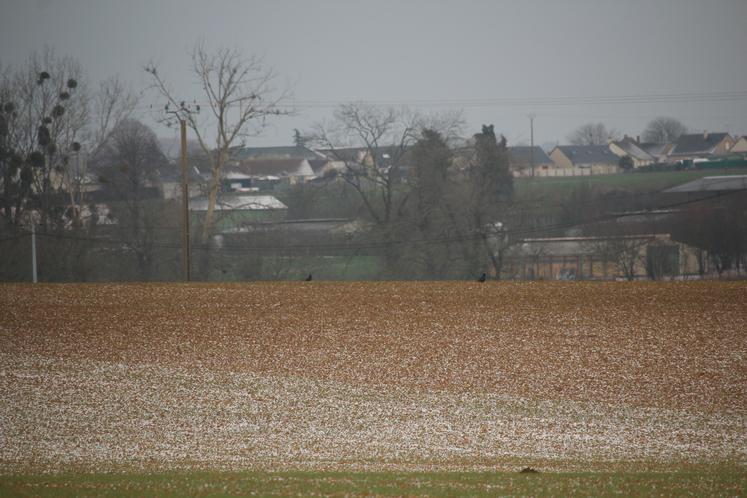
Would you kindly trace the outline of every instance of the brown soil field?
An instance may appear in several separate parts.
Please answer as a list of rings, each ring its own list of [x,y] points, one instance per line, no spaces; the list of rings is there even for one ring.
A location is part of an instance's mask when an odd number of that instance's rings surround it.
[[[0,285],[0,471],[136,468],[141,469],[214,468],[410,469],[414,468],[473,469],[509,467],[528,462],[548,468],[588,468],[609,463],[747,463],[747,284],[741,282],[539,283],[392,282],[366,283],[291,282],[246,284],[40,285]]]

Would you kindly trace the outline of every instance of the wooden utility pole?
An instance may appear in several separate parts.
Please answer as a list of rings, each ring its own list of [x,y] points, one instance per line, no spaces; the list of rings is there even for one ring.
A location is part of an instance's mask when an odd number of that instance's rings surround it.
[[[533,114],[529,114],[530,126],[530,158],[531,172],[533,178],[535,175],[534,151],[533,123],[535,115]]]
[[[182,204],[182,245],[181,258],[182,274],[185,281],[189,282],[191,279],[191,266],[190,247],[189,194],[188,177],[187,152],[186,121],[180,117],[181,145],[181,175],[182,183],[181,188]]]
[[[31,220],[31,232],[32,254],[32,279],[33,283],[38,283],[37,272],[37,260],[36,241],[35,222],[32,215]]]
[[[182,100],[176,110],[171,110],[169,104],[165,105],[165,113],[172,114],[178,119],[180,125],[181,141],[181,177],[182,181],[181,190],[181,207],[182,229],[181,254],[181,262],[183,279],[187,282],[191,281],[191,263],[190,240],[189,197],[189,175],[187,161],[187,138],[186,134],[187,126],[187,122],[185,118],[185,114],[190,114],[194,112],[199,113],[200,108],[197,104],[194,110]]]

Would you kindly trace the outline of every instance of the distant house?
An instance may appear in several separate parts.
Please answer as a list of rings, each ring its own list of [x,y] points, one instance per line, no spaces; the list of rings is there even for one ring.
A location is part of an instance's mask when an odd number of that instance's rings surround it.
[[[735,142],[729,151],[731,153],[747,153],[747,136],[740,136]]]
[[[355,169],[359,167],[375,167],[380,171],[385,171],[393,167],[398,168],[398,178],[404,178],[407,174],[410,168],[409,155],[410,148],[397,146],[381,146],[372,149],[365,147],[346,147],[327,149],[320,149],[319,152],[324,154],[328,158],[330,162],[327,169],[335,169],[340,172],[350,169]]]
[[[316,178],[324,176],[332,167],[332,162],[325,158],[326,159],[314,159],[308,160],[310,166]]]
[[[178,164],[171,164],[159,171],[160,183],[162,198],[167,200],[174,199],[179,199],[181,196],[182,181],[181,170]],[[200,194],[202,187],[208,177],[201,175],[200,171],[194,167],[188,167],[188,179],[189,197],[196,197]]]
[[[313,159],[308,161],[314,173],[314,178],[310,181],[319,182],[325,182],[340,178],[338,175],[346,170],[345,162],[328,158],[322,159]]]
[[[610,142],[609,147],[611,152],[620,158],[625,157],[629,157],[631,160],[634,168],[637,168],[655,163],[657,159],[638,145],[635,140],[629,137],[625,137],[623,140]]]
[[[364,163],[368,153],[368,149],[360,147],[335,147],[337,148],[321,149],[318,151],[326,156],[329,160],[356,163]]]
[[[580,146],[572,145],[558,145],[550,153],[550,157],[554,163],[556,168],[562,171],[565,170],[577,175],[592,174],[613,174],[619,172],[619,157],[613,153],[608,145],[584,145]]]
[[[268,189],[279,183],[294,184],[302,183],[314,177],[315,173],[308,160],[303,158],[259,158],[255,159],[247,159],[229,164],[224,167],[221,185],[224,192],[239,191],[251,188]]]
[[[508,148],[510,165],[510,169],[514,176],[531,176],[539,170],[546,170],[554,166],[553,161],[541,147],[537,146],[512,146]],[[531,170],[534,165],[534,171]]]
[[[320,149],[319,152],[325,155],[328,159],[371,165],[376,164],[380,167],[385,167],[395,162],[406,155],[408,148],[402,148],[398,146],[380,146],[375,148],[361,147],[339,147],[327,149]]]
[[[713,133],[706,132],[698,134],[685,134],[680,136],[670,153],[669,158],[671,162],[687,160],[704,159],[710,158],[727,154],[734,144],[734,139],[727,133]]]
[[[247,223],[266,222],[275,222],[284,220],[287,212],[288,207],[272,195],[239,194],[221,194],[216,202],[215,211],[215,226],[219,231],[226,230],[232,230],[242,226]],[[200,197],[190,200],[189,208],[195,221],[201,220],[207,211],[209,200],[205,197]]]
[[[656,143],[652,142],[640,143],[637,142],[637,146],[655,159],[654,163],[666,163],[674,144],[670,143]]]
[[[302,146],[271,146],[269,147],[239,147],[231,149],[230,156],[234,161],[241,161],[255,159],[280,159],[301,158],[309,160],[320,159],[324,159],[324,155],[306,147]]]
[[[225,174],[226,181],[223,187],[225,191],[252,188],[267,189],[279,183],[295,184],[327,176],[331,170],[336,169],[334,162],[327,155],[304,146],[249,147],[236,148],[231,151],[231,160],[229,164],[234,169]]]

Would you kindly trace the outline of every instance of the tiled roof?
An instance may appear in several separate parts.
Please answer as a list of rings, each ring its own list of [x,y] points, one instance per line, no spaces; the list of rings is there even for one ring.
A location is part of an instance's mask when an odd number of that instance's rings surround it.
[[[705,153],[711,153],[716,146],[729,134],[727,133],[700,133],[698,134],[685,134],[680,136],[671,152],[672,155],[694,154]]]
[[[571,145],[562,145],[556,147],[565,155],[569,158],[574,165],[608,164],[613,165],[617,165],[620,159],[611,152],[608,145],[583,145],[579,146]]]
[[[372,151],[375,155],[376,164],[380,167],[384,167],[389,166],[395,163],[402,163],[402,161],[408,154],[411,149],[410,147],[401,148],[397,145],[390,145],[386,146],[382,146],[370,149],[366,147],[348,147],[319,150],[324,153],[329,159],[348,162],[360,162],[370,158]]]
[[[535,165],[552,164],[552,160],[540,146],[512,146],[508,148],[512,164],[521,165],[531,165],[532,157],[532,149],[533,151],[533,159]]]
[[[244,160],[236,164],[227,165],[224,169],[225,175],[237,175],[242,174],[250,178],[273,176],[280,178],[295,176],[314,176],[314,172],[306,159],[300,158],[288,158],[286,159],[252,159]]]
[[[287,209],[287,206],[273,196],[269,195],[246,195],[222,194],[216,203],[215,210],[218,211],[228,210],[233,211]],[[190,211],[207,211],[207,198],[202,197],[190,200]]]
[[[320,174],[325,166],[330,162],[326,159],[311,159],[307,161],[311,167],[313,171],[316,175]]]
[[[649,154],[653,156],[664,156],[668,155],[674,145],[670,143],[655,143],[652,142],[648,143],[641,143],[636,145],[640,148]]]
[[[232,159],[239,161],[250,159],[274,159],[291,158],[320,159],[322,155],[306,147],[298,146],[275,146],[271,147],[246,147],[236,148],[231,151],[231,155]]]
[[[623,140],[614,142],[614,144],[624,151],[627,155],[635,159],[645,161],[653,161],[656,159],[650,154],[644,150],[637,144],[630,140]]]
[[[709,192],[743,190],[747,190],[747,175],[729,175],[725,176],[715,176],[705,177],[677,186],[668,189],[663,192],[667,193],[698,192]]]

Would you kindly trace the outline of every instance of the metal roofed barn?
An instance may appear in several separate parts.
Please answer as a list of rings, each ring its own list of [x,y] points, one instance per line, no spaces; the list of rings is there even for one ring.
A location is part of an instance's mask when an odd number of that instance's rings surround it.
[[[747,190],[747,175],[730,175],[728,176],[713,176],[705,177],[677,186],[665,190],[664,193],[708,192]]]

